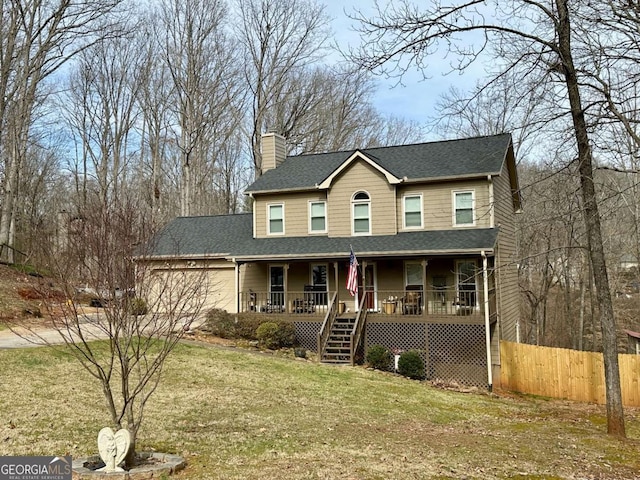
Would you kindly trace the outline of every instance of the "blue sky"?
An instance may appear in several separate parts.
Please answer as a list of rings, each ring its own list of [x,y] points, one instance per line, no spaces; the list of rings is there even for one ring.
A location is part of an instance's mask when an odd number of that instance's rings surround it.
[[[455,72],[446,74],[450,69],[449,60],[445,56],[445,51],[433,56],[429,66],[428,79],[423,79],[422,73],[417,71],[410,71],[405,74],[402,80],[402,84],[398,84],[398,79],[387,79],[382,76],[377,77],[379,85],[375,100],[375,105],[382,113],[400,116],[424,124],[435,114],[435,106],[438,102],[441,95],[447,92],[451,86],[464,91],[470,90],[483,74],[482,68],[479,64],[468,70],[462,75]],[[355,47],[360,43],[359,34],[353,31],[353,21],[346,16],[344,12],[352,12],[355,7],[364,12],[373,11],[373,1],[344,0],[340,1],[332,0],[326,0],[328,14],[333,18],[332,25],[335,40],[342,49],[347,50],[349,46]]]

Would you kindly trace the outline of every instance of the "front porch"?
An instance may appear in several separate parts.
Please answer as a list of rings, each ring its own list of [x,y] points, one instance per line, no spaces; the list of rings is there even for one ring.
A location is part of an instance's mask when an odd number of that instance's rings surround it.
[[[422,290],[413,288],[406,290],[368,290],[363,303],[369,315],[394,320],[401,318],[433,322],[439,320],[456,323],[484,323],[486,309],[491,317],[495,315],[495,292],[490,289],[487,304],[479,299],[476,292],[461,292],[453,289]],[[250,291],[240,292],[239,311],[243,313],[250,312],[267,315],[275,314],[294,317],[318,317],[319,321],[326,315],[330,308],[329,302],[335,295],[336,291],[321,291],[311,286],[305,289],[280,292]],[[342,294],[345,297],[336,299],[338,315],[354,315],[359,310],[355,308],[357,298]]]
[[[346,289],[348,262],[329,259],[298,260],[279,263],[255,262],[244,264],[239,271],[237,294],[237,312],[292,322],[295,326],[297,340],[302,346],[317,353],[320,361],[335,363],[355,363],[364,359],[364,354],[371,345],[380,344],[394,351],[417,350],[424,360],[427,378],[485,387],[492,384],[488,370],[491,361],[489,352],[498,318],[493,258],[480,255],[458,257],[400,258],[359,258],[358,291],[353,297]]]

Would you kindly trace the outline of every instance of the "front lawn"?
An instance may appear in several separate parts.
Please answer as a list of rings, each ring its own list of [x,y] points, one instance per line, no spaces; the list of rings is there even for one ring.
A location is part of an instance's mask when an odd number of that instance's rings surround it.
[[[150,402],[139,438],[139,450],[152,449],[185,455],[190,466],[176,478],[189,479],[310,479],[537,478],[584,478],[633,479],[640,473],[640,419],[637,411],[627,410],[627,428],[630,440],[619,441],[606,435],[604,407],[505,395],[471,394],[441,390],[419,382],[363,368],[336,367],[232,349],[180,345],[166,365],[163,382]],[[96,433],[109,423],[97,383],[72,358],[48,348],[0,351],[0,455],[70,454],[77,457],[96,453]]]

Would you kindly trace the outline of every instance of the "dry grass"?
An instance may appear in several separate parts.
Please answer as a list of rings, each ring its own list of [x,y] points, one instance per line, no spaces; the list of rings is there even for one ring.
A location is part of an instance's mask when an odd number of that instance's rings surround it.
[[[140,439],[142,449],[154,449],[185,454],[190,466],[177,478],[190,479],[289,479],[560,478],[632,479],[640,476],[640,419],[637,411],[627,411],[628,441],[619,441],[604,434],[604,411],[601,407],[510,396],[459,393],[437,389],[425,384],[361,368],[334,367],[230,349],[181,345],[168,362],[163,384],[150,402]],[[0,454],[69,454],[76,456],[95,453],[95,437],[100,428],[108,424],[101,394],[87,373],[69,357],[46,348],[0,352],[0,412]]]

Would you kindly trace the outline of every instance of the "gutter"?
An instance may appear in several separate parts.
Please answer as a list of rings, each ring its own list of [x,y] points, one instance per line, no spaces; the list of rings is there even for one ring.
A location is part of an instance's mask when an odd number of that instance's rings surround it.
[[[464,250],[446,250],[424,251],[357,251],[357,256],[368,257],[410,256],[422,256],[426,255],[433,256],[470,255],[486,254],[493,257],[494,249],[466,249]],[[280,260],[297,260],[312,259],[341,258],[350,256],[348,251],[343,251],[339,252],[324,252],[305,254],[298,254],[294,253],[280,254],[253,255],[249,256],[235,257],[237,261],[269,260],[277,259]]]

